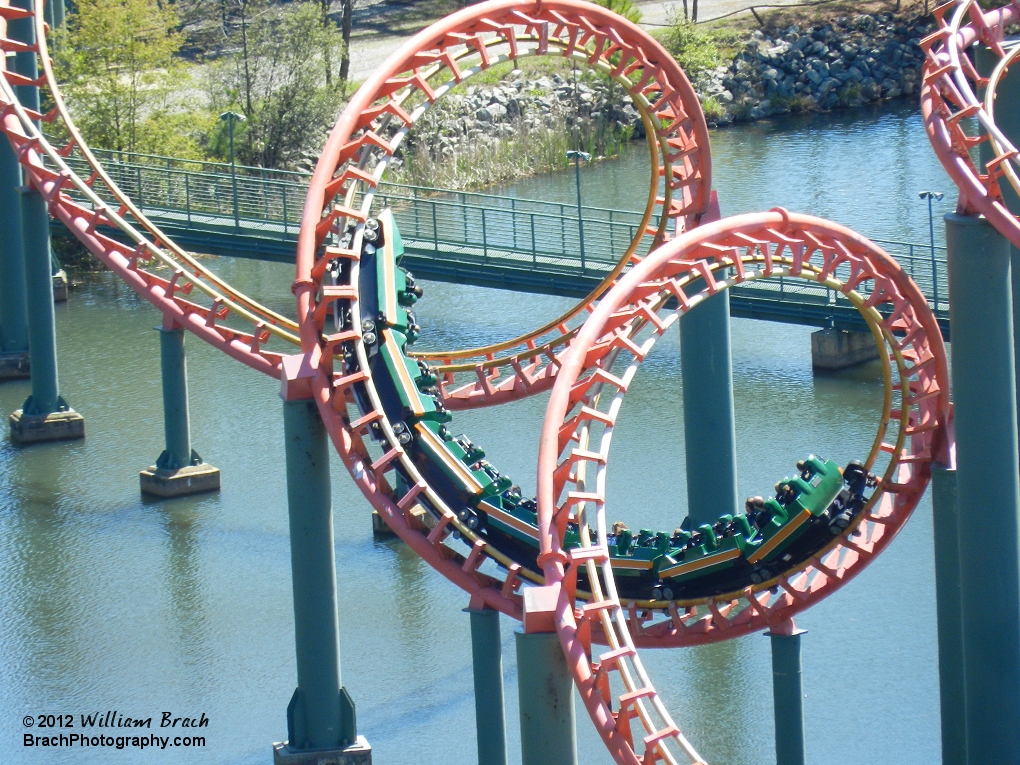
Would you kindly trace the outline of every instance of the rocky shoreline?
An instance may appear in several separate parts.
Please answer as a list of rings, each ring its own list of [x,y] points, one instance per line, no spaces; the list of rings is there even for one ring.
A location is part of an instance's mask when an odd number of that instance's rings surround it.
[[[770,35],[758,30],[729,64],[695,77],[695,84],[711,122],[719,125],[760,119],[776,114],[852,107],[912,94],[917,90],[924,58],[919,42],[931,29],[930,23],[920,19],[906,20],[887,15],[877,16],[862,14],[852,18],[838,18],[832,23],[801,30],[796,25]]]
[[[848,108],[914,94],[918,88],[924,56],[918,42],[932,29],[929,20],[862,14],[806,28],[791,26],[781,30],[756,30],[728,64],[696,73],[692,79],[701,100],[710,128],[758,120],[777,115]],[[398,156],[395,170],[426,158],[430,173],[446,162],[464,161],[465,155],[480,156],[502,143],[575,143],[583,135],[583,148],[599,156],[614,153],[625,140],[645,137],[641,117],[622,87],[588,70],[580,70],[531,79],[516,69],[500,84],[469,87],[438,102],[414,129],[413,138]]]

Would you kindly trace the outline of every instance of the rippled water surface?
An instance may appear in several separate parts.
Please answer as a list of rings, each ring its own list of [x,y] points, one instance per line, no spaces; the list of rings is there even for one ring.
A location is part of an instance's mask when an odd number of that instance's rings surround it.
[[[7,763],[270,763],[270,742],[286,736],[285,712],[295,681],[281,405],[275,384],[188,338],[193,445],[223,472],[220,494],[155,503],[139,499],[137,471],[152,462],[163,447],[156,312],[111,278],[100,278],[57,307],[62,393],[88,420],[85,442],[18,449],[0,440],[0,735]],[[378,765],[474,763],[474,718],[466,598],[398,542],[373,540],[366,503],[336,461],[333,478],[344,681],[357,703],[359,730],[370,739]],[[940,759],[930,507],[926,500],[892,547],[858,579],[802,617],[808,758],[817,765],[933,763]],[[928,218],[915,193],[922,188],[950,191],[911,105],[861,114],[807,118],[713,133],[716,184],[726,213],[784,206],[837,219],[871,236],[925,242]],[[762,493],[811,450],[843,461],[864,454],[873,437],[881,389],[874,368],[818,378],[810,373],[809,328],[734,320],[733,350],[741,492]],[[770,651],[766,638],[756,635],[711,647],[646,654],[646,665],[685,731],[710,763],[756,765],[773,761]],[[610,514],[637,526],[672,528],[685,512],[681,395],[676,334],[661,341],[636,379],[614,438],[609,490]],[[206,748],[174,751],[36,750],[22,748],[22,716],[107,711],[133,716],[208,715]],[[570,304],[560,299],[429,283],[419,316],[431,344],[475,345],[531,326]],[[486,448],[495,464],[530,489],[545,398],[539,397],[501,408],[457,414],[456,424]],[[288,266],[218,259],[210,262],[228,279],[287,313],[292,310]],[[637,148],[633,158],[586,169],[583,188],[604,205],[621,201],[645,186]],[[519,759],[513,624],[502,621],[511,761]],[[519,184],[517,194],[571,201],[573,177],[566,174]],[[583,712],[578,715],[581,763],[609,762]],[[10,412],[25,400],[27,383],[0,385],[0,411]]]

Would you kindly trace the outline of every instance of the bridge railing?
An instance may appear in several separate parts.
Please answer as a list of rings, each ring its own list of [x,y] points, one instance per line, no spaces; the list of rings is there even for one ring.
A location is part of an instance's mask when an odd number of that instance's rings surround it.
[[[641,213],[585,206],[580,222],[574,205],[487,194],[381,183],[377,191],[380,203],[393,209],[405,242],[419,256],[431,254],[468,263],[497,264],[595,276],[608,272],[641,228]],[[114,151],[98,150],[96,154],[112,178],[159,225],[223,233],[242,228],[245,235],[291,238],[297,235],[309,174]],[[885,240],[874,240],[897,259],[924,292],[941,319],[949,317],[944,248],[920,244]],[[819,285],[784,277],[741,287],[742,295],[836,303],[845,299]],[[82,159],[74,154],[68,160],[75,170],[89,175]],[[642,247],[647,248],[652,238],[643,236]],[[581,226],[585,250],[581,255]]]

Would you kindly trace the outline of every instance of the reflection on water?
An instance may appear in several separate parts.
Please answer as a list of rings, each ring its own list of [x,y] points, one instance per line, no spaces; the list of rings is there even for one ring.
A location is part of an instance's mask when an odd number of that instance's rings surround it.
[[[137,472],[160,453],[163,437],[155,312],[116,281],[103,277],[57,308],[63,394],[88,420],[85,442],[18,449],[0,440],[0,736],[11,763],[270,763],[269,742],[285,737],[285,711],[295,679],[280,402],[276,385],[188,338],[194,446],[224,473],[219,495],[152,503],[139,499]],[[476,758],[466,597],[397,541],[373,541],[368,506],[335,460],[333,481],[343,677],[357,703],[359,727],[375,747],[377,763],[470,763]],[[889,551],[855,581],[802,617],[809,759],[820,765],[939,762],[939,735],[930,510],[926,502]],[[893,236],[895,226],[912,224],[913,187],[946,185],[912,116],[895,109],[872,114],[855,126],[841,118],[808,118],[782,130],[764,125],[715,133],[717,178],[727,211],[765,208],[778,202],[849,222],[874,235]],[[865,453],[873,438],[881,386],[873,368],[820,378],[810,374],[809,328],[735,320],[733,342],[740,490],[747,494],[764,492],[809,451],[844,461]],[[644,655],[646,666],[686,733],[712,762],[755,765],[772,760],[771,674],[768,641],[757,634],[727,644]],[[635,525],[672,528],[685,511],[678,335],[673,332],[658,344],[632,385],[616,432],[609,474],[609,511]],[[24,714],[107,711],[138,716],[205,713],[211,721],[204,750],[119,753],[88,749],[36,752],[19,747]],[[561,311],[570,301],[430,283],[418,314],[431,344],[479,345]],[[503,407],[457,414],[455,424],[488,450],[495,464],[531,490],[545,396]],[[292,312],[288,266],[216,259],[213,268],[279,311]],[[513,625],[502,620],[511,762],[519,758]],[[605,765],[609,760],[587,720],[579,720],[581,762]],[[878,162],[877,146],[887,146],[901,178],[870,171],[871,186],[861,182],[861,155]],[[26,383],[0,385],[0,411],[11,412],[28,396]],[[607,174],[621,162],[591,168],[584,188],[612,189]],[[535,196],[552,197],[560,180],[554,178]],[[905,206],[869,203],[872,198],[902,198]]]
[[[823,217],[850,227],[871,238],[921,243],[929,242],[927,203],[916,196],[919,191],[929,189],[948,193],[934,208],[935,217],[953,211],[954,187],[930,148],[916,103],[909,99],[890,105],[875,105],[833,114],[819,114],[771,120],[711,132],[713,187],[717,190],[723,215],[767,210],[775,206]],[[645,145],[635,142],[620,160],[600,162],[585,169],[581,182],[584,204],[626,210],[641,209],[646,199],[649,174],[648,155]],[[509,185],[496,192],[573,204],[576,192],[573,172],[564,171],[550,177],[534,178]],[[935,225],[936,244],[944,245],[944,226]]]

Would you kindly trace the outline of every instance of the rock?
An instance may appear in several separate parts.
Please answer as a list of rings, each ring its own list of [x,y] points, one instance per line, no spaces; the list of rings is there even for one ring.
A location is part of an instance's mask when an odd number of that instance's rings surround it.
[[[488,112],[491,121],[499,122],[504,120],[508,113],[508,108],[501,103],[496,102],[491,104],[485,109],[479,111],[484,111]]]
[[[480,122],[489,123],[493,122],[493,115],[489,108],[479,108],[475,113],[475,118]]]

